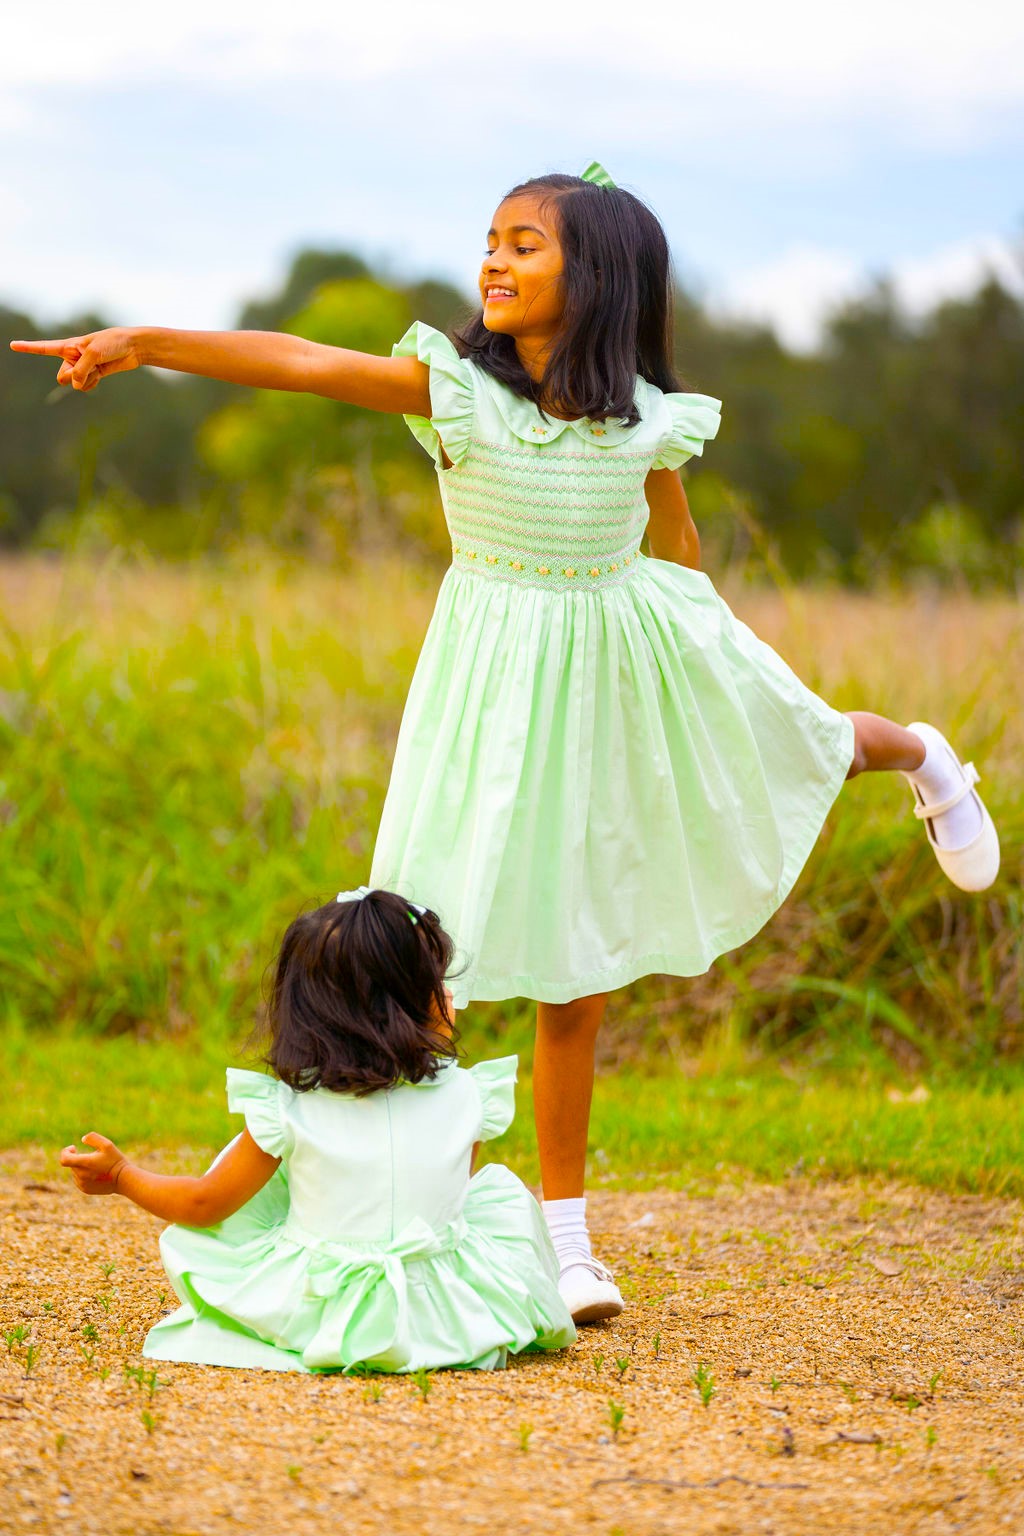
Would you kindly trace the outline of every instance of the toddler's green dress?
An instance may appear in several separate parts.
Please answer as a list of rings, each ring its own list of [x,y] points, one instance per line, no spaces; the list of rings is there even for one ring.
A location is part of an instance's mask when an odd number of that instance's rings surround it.
[[[718,432],[720,402],[702,394],[667,394],[637,377],[640,424],[551,418],[459,354],[446,336],[418,321],[392,350],[429,364],[432,417],[405,420],[434,458],[453,549],[409,693],[371,868],[370,886],[392,888],[436,910],[460,949],[451,983],[456,1005],[519,996],[556,1003],[611,989],[649,973],[700,974],[721,954],[748,940],[782,904],[805,863],[853,760],[854,724],[807,688],[779,656],[731,613],[706,574],[639,553],[648,517],[643,483],[650,469],[679,467]]]
[[[228,1108],[242,1112],[253,1140],[281,1163],[267,1184],[237,1212],[212,1228],[171,1225],[160,1235],[161,1258],[181,1306],[148,1331],[142,1355],[161,1360],[308,1372],[368,1369],[394,1373],[448,1367],[501,1368],[509,1352],[561,1348],[575,1340],[574,1323],[557,1290],[558,1266],[540,1209],[526,1187],[506,1168],[491,1164],[469,1177],[472,1145],[502,1134],[514,1117],[515,1056],[463,1068],[446,1062],[433,1080],[359,1097],[323,1089],[298,1094],[279,1080],[251,1071],[227,1069]]]

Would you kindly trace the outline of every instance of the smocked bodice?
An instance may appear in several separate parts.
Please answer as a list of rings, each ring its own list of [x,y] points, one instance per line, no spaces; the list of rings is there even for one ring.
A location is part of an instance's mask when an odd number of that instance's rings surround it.
[[[405,417],[413,433],[434,459],[451,540],[454,568],[493,580],[557,592],[613,587],[631,579],[648,519],[645,480],[651,469],[675,468],[702,451],[703,443],[718,431],[720,401],[700,394],[666,394],[638,375],[634,391],[637,421],[551,418],[469,359],[461,357],[449,338],[418,321],[392,350],[397,355],[415,355],[428,364],[432,415]]]
[[[652,460],[646,451],[621,450],[612,456],[552,444],[540,450],[523,444],[501,444],[474,440],[460,464],[438,475],[455,566],[490,578],[556,591],[605,587],[626,581],[633,570],[649,513],[643,487]]]

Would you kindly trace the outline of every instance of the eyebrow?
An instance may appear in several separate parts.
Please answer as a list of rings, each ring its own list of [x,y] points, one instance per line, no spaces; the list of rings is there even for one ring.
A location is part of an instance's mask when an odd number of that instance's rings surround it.
[[[522,225],[512,226],[510,232],[514,234],[526,231],[534,233],[546,239],[545,232],[532,225],[524,224]],[[488,232],[488,237],[497,236],[498,232],[493,226]]]

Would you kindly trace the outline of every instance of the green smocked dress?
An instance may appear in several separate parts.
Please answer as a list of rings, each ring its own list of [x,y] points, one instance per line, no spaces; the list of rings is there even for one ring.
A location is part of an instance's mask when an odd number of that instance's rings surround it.
[[[558,1266],[540,1207],[509,1169],[491,1164],[469,1177],[472,1144],[501,1135],[514,1117],[515,1056],[463,1068],[446,1062],[434,1079],[360,1097],[321,1089],[298,1094],[273,1077],[238,1069],[227,1069],[228,1108],[243,1114],[253,1140],[281,1163],[267,1184],[231,1217],[206,1229],[171,1224],[160,1236],[161,1257],[180,1306],[149,1329],[142,1355],[153,1359],[306,1372],[373,1370],[393,1373],[448,1367],[501,1368],[510,1352],[564,1347],[576,1338],[572,1319],[557,1290]]]
[[[666,394],[637,377],[640,424],[550,418],[468,360],[439,332],[418,321],[393,349],[429,364],[432,417],[406,417],[413,434],[434,457],[453,550],[410,689],[371,867],[370,885],[395,889],[436,911],[459,947],[451,983],[456,1005],[519,996],[557,1003],[620,986],[648,973],[701,974],[720,955],[751,938],[782,904],[805,863],[853,760],[853,722],[809,690],[774,651],[731,613],[706,574],[640,553],[648,513],[643,484],[650,469],[679,467],[718,431],[720,402],[699,393]]]

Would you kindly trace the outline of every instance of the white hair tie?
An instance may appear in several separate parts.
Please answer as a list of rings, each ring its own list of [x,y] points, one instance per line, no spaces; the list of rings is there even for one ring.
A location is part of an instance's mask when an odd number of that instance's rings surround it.
[[[338,892],[336,899],[337,903],[342,903],[362,900],[371,893],[370,888],[361,885],[357,890]],[[425,907],[410,901],[409,905],[422,915],[428,911]],[[411,911],[409,915],[412,922],[417,924],[417,919]]]

